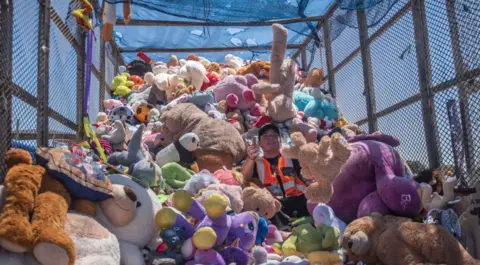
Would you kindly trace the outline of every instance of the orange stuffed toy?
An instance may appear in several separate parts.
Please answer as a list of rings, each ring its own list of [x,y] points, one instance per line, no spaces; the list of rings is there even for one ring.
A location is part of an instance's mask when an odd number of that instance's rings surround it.
[[[129,88],[131,88],[133,90],[137,90],[141,88],[144,83],[144,80],[140,77],[136,75],[130,75],[128,79],[128,80],[133,82],[133,86]]]
[[[8,170],[5,180],[5,202],[0,219],[0,246],[8,251],[20,253],[31,251],[37,260],[42,264],[74,265],[76,257],[74,243],[64,230],[68,208],[71,203],[71,196],[64,186],[57,180],[50,176],[44,167],[32,164],[32,158],[26,150],[14,149],[6,153],[6,163]]]
[[[260,60],[252,63],[248,65],[242,67],[237,70],[236,74],[239,75],[245,75],[249,73],[254,74],[257,78],[262,79],[269,79],[270,69],[270,62],[262,61],[264,60]]]

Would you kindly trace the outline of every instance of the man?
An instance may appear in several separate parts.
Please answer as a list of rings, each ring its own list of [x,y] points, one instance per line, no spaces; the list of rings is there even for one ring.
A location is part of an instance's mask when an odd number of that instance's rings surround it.
[[[281,214],[276,216],[277,224],[280,219],[286,219],[281,215],[285,214],[289,217],[301,217],[309,215],[306,205],[307,201],[303,193],[307,186],[300,173],[301,168],[297,160],[287,158],[282,156],[280,152],[281,144],[280,131],[276,125],[272,124],[266,124],[258,131],[258,146],[255,137],[247,149],[247,158],[242,167],[242,172],[245,182],[252,182],[262,188],[266,188],[275,197],[280,200],[282,205]],[[259,156],[259,146],[263,152],[263,157]],[[285,226],[285,220],[281,221]]]

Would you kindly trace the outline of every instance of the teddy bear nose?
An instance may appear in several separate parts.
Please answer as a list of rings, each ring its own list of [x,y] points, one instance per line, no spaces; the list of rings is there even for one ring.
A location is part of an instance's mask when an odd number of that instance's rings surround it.
[[[353,241],[350,240],[348,243],[348,247],[351,248],[352,248],[353,244]]]
[[[124,186],[124,191],[126,195],[130,200],[135,201],[137,200],[137,197],[134,191],[129,187]]]

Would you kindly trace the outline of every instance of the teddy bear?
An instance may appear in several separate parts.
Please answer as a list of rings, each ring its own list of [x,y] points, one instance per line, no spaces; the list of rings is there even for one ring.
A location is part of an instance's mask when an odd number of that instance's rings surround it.
[[[241,135],[242,134],[245,132],[245,128],[244,117],[240,111],[241,110],[236,109],[235,111],[228,112],[226,115],[226,121],[233,125],[238,131]]]
[[[175,99],[179,98],[183,95],[188,95],[188,98],[192,96],[193,96],[195,90],[196,90],[194,86],[191,85],[187,86],[183,84],[180,84],[176,86],[172,94],[172,98]],[[171,102],[174,100],[170,101]]]
[[[191,85],[197,90],[201,90],[203,83],[208,82],[209,82],[209,80],[206,75],[207,74],[207,70],[206,70],[204,65],[200,62],[191,60],[187,60],[185,65],[182,66],[179,70],[177,74],[177,75]]]
[[[236,70],[232,68],[228,67],[224,68],[220,71],[220,80],[222,80],[229,76],[235,76],[236,74]]]
[[[167,67],[175,67],[180,66],[179,61],[176,55],[171,55],[170,59],[167,63]]]
[[[237,74],[239,75],[254,74],[257,78],[262,79],[267,79],[269,78],[270,68],[271,66],[270,62],[268,62],[261,60],[259,60],[252,63],[237,69]]]
[[[218,78],[220,79],[220,75],[222,68],[220,64],[218,63],[212,62],[212,64],[211,62],[207,68],[206,67],[207,72],[211,73],[213,72],[218,74]]]
[[[261,189],[256,187],[248,187],[243,190],[242,195],[242,199],[244,203],[244,211],[252,211],[256,212],[260,216],[268,220],[272,218],[276,213],[280,211],[281,205],[279,201],[272,196],[270,192],[265,189]]]
[[[355,220],[348,225],[345,232],[343,242],[343,246],[348,252],[348,260],[370,264],[408,265],[427,264],[468,265],[480,264],[480,261],[474,260],[451,233],[444,228],[438,225],[413,222],[409,218],[390,216],[391,215],[383,216],[377,213],[372,213],[370,216],[366,216]]]
[[[180,103],[163,112],[160,120],[163,124],[162,129],[163,134],[167,142],[172,142],[179,139],[184,134],[190,132],[197,134],[200,139],[200,148],[196,152],[196,161],[200,169],[206,169],[213,172],[226,166],[230,170],[235,162],[239,162],[246,156],[246,149],[245,142],[239,132],[230,124],[222,120],[212,119],[202,110],[190,103]]]
[[[215,194],[223,194],[227,202],[227,206],[226,210],[227,212],[232,211],[237,214],[242,212],[244,208],[244,202],[242,196],[242,188],[239,186],[235,186],[223,184],[210,184],[199,192],[194,198],[203,205],[207,202],[210,197]]]
[[[225,61],[227,66],[232,68],[235,69],[239,69],[244,64],[243,60],[239,57],[235,56],[231,54],[227,54],[226,56],[225,54]]]
[[[414,180],[405,177],[405,166],[394,147],[400,145],[397,138],[379,133],[355,136],[346,141],[340,133],[334,133],[332,137],[324,136],[319,144],[307,143],[305,139],[301,133],[293,133],[292,138],[293,146],[285,146],[281,148],[282,155],[294,159],[298,159],[302,169],[302,176],[308,179],[313,179],[317,181],[310,185],[305,192],[307,199],[316,202],[327,203],[341,220],[348,223],[359,217],[365,216],[373,212],[378,212],[385,214],[392,212],[398,215],[409,217],[417,216],[423,208],[418,190],[419,186]],[[357,184],[356,189],[352,192],[351,184],[354,179]]]
[[[121,260],[120,264],[129,265],[138,265],[145,264],[144,258],[141,249],[147,247],[150,249],[157,249],[161,242],[158,228],[155,224],[155,215],[162,207],[161,203],[154,192],[145,185],[144,186],[128,177],[124,175],[116,174],[109,176],[114,188],[114,197],[97,203],[97,211],[96,219],[106,228],[116,236],[119,242],[121,254]]]
[[[5,178],[3,211],[0,216],[0,246],[7,251],[18,253],[24,253],[31,250],[34,257],[41,264],[73,265],[76,258],[76,253],[73,241],[65,232],[65,225],[68,209],[71,204],[71,196],[67,189],[56,179],[49,175],[44,167],[37,165],[33,165],[31,156],[27,151],[19,149],[12,149],[6,153],[5,163],[8,171]]]
[[[287,36],[288,32],[286,28],[279,24],[273,24],[272,27],[273,35],[270,72],[270,83],[266,82],[261,82],[252,86],[253,91],[258,94],[272,94],[268,102],[267,111],[268,115],[276,122],[280,123],[296,117],[296,109],[293,100],[293,94],[296,71],[296,63],[290,59],[285,59],[286,46],[287,42]]]
[[[301,91],[307,92],[303,89],[310,88],[319,88],[324,82],[324,77],[325,79],[323,67],[319,69],[317,68],[313,68],[308,74],[305,80],[300,88],[300,92]]]
[[[174,99],[173,94],[177,86],[182,84],[182,80],[179,76],[172,74],[162,73],[160,73],[154,76],[154,83],[156,87],[157,88],[162,91],[165,91],[167,97],[167,101],[169,102]]]

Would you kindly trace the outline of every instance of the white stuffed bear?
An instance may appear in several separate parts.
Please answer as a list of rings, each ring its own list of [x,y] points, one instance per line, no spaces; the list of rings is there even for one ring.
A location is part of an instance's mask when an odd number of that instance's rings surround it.
[[[234,69],[237,69],[243,66],[244,63],[242,59],[238,57],[231,54],[227,54],[225,57],[225,59],[226,65]]]
[[[209,80],[207,76],[206,77],[207,71],[202,63],[201,63],[197,61],[188,60],[179,70],[177,74],[178,76],[188,82],[192,85],[198,90],[200,91],[202,86],[204,82],[209,82]]]
[[[176,87],[180,84],[181,84],[182,80],[178,75],[172,74],[162,73],[160,73],[154,76],[154,83],[158,89],[159,89],[166,92],[168,102],[172,101],[173,99],[173,93]]]
[[[116,174],[109,177],[114,187],[114,198],[108,199],[97,204],[97,220],[116,236],[119,242],[121,254],[121,265],[140,265],[145,264],[144,256],[141,250],[145,247],[152,249],[157,249],[161,242],[159,231],[155,224],[154,218],[156,213],[162,208],[161,203],[152,190],[139,184],[128,177],[123,175]],[[118,210],[123,208],[123,212]]]

